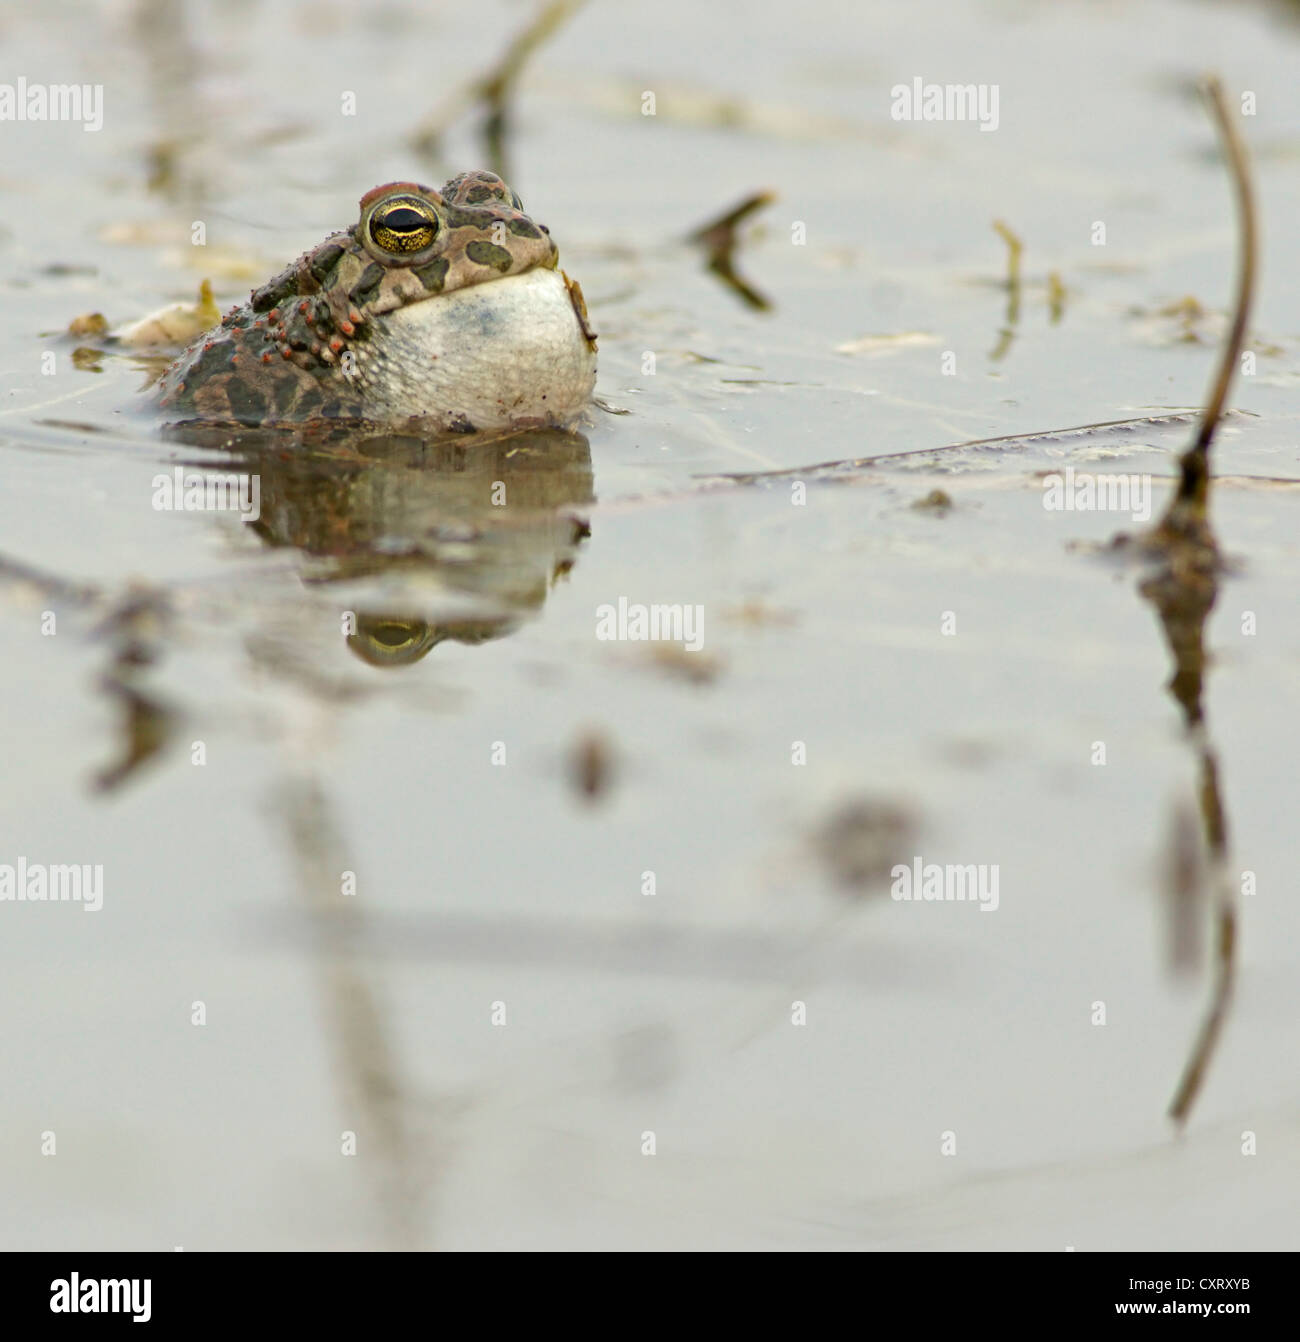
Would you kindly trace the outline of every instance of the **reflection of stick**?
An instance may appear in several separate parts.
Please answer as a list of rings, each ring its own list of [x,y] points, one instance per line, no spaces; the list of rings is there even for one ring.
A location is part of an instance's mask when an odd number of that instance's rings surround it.
[[[1050,319],[1053,325],[1058,324],[1063,317],[1067,292],[1059,272],[1053,271],[1048,274],[1048,292]]]
[[[1007,273],[1008,304],[1007,319],[1008,325],[1015,325],[1018,320],[1021,294],[1021,280],[1020,265],[1023,248],[1022,240],[1002,220],[995,220],[992,227],[1006,243],[1008,248]]]
[[[314,777],[292,780],[284,789],[283,806],[301,896],[316,937],[316,956],[329,1034],[342,1086],[341,1104],[349,1119],[354,1113],[366,1157],[375,1152],[375,1163],[363,1159],[364,1166],[375,1171],[375,1190],[391,1248],[403,1251],[421,1247],[421,1170],[417,1169],[407,1126],[408,1088],[393,1045],[390,1025],[356,956],[355,945],[364,922],[340,891],[339,878],[345,865],[338,830],[326,796]]]
[[[1179,1124],[1185,1122],[1201,1087],[1209,1062],[1226,1018],[1235,980],[1236,911],[1230,901],[1222,901],[1218,914],[1218,937],[1216,951],[1216,978],[1210,1004],[1168,1112],[1171,1118]]]
[[[1175,502],[1191,503],[1203,509],[1208,500],[1208,450],[1222,414],[1244,342],[1254,291],[1257,256],[1257,218],[1245,147],[1231,118],[1218,78],[1208,77],[1202,86],[1221,137],[1236,196],[1240,235],[1237,283],[1233,321],[1195,442],[1181,459],[1182,478]]]
[[[1002,220],[994,220],[993,228],[1005,242],[1008,248],[1006,288],[1008,292],[1006,323],[999,333],[998,343],[989,355],[990,361],[996,362],[1004,358],[1011,346],[1019,319],[1021,295],[1021,259],[1023,248],[1022,240]]]
[[[1223,854],[1217,854],[1214,865],[1218,931],[1215,961],[1215,981],[1209,1005],[1168,1112],[1173,1121],[1181,1124],[1185,1121],[1199,1092],[1211,1057],[1225,1021],[1232,996],[1235,979],[1236,913],[1234,892]],[[1213,771],[1213,759],[1207,756],[1206,767]]]

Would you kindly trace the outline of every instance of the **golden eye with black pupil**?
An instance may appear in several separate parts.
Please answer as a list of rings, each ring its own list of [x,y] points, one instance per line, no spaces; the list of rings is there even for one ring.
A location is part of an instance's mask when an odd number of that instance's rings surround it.
[[[437,214],[429,203],[413,196],[398,196],[382,202],[376,206],[369,218],[367,226],[370,239],[380,251],[396,256],[408,256],[426,250],[435,240],[440,226]]]

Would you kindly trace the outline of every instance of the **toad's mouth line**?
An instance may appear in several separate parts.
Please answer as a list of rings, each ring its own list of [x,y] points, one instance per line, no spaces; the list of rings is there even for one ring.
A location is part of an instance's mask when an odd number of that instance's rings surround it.
[[[450,303],[468,294],[482,294],[491,291],[506,297],[519,287],[521,281],[535,280],[538,275],[557,274],[556,268],[538,265],[509,275],[487,274],[481,278],[469,283],[462,282],[455,287],[411,296],[402,305],[381,314],[384,319],[392,319],[408,309],[426,306],[432,302],[436,304]]]

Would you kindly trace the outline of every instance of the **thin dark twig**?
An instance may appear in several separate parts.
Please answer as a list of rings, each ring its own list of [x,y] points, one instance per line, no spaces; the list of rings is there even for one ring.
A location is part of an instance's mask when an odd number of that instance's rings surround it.
[[[1181,459],[1182,477],[1177,499],[1204,507],[1208,499],[1208,450],[1219,423],[1240,358],[1252,306],[1256,277],[1258,246],[1258,227],[1254,196],[1245,146],[1230,114],[1219,79],[1211,75],[1202,86],[1220,134],[1233,183],[1238,215],[1240,245],[1233,321],[1194,444]]]

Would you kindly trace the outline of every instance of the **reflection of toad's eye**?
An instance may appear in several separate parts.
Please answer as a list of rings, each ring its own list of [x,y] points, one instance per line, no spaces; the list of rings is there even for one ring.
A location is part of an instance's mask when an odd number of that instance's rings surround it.
[[[403,256],[423,251],[431,245],[438,233],[439,220],[431,205],[417,197],[399,196],[386,201],[376,207],[369,219],[368,230],[371,241],[381,250],[393,255]]]
[[[350,650],[363,661],[375,667],[400,667],[420,661],[446,635],[440,627],[420,620],[410,620],[396,616],[359,614],[357,622],[357,631],[346,638]]]

